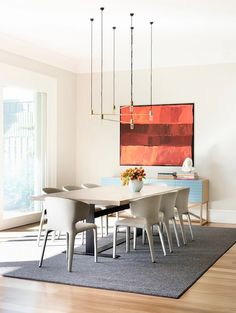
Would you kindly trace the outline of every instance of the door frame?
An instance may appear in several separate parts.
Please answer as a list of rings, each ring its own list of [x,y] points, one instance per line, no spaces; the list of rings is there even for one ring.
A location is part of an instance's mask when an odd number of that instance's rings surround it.
[[[2,149],[3,137],[3,113],[3,88],[8,86],[29,89],[33,90],[33,91],[47,94],[46,113],[46,125],[50,125],[50,127],[46,127],[46,140],[45,144],[46,148],[45,155],[45,184],[49,186],[57,186],[57,82],[54,78],[17,67],[1,63],[0,64],[0,141],[0,230],[15,227],[32,223],[39,221],[41,213],[39,212],[32,212],[15,217],[4,218],[3,215],[3,172],[3,153]]]

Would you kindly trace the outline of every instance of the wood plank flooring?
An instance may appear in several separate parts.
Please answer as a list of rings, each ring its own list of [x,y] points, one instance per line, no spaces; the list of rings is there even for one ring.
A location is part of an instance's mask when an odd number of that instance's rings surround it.
[[[0,312],[3,313],[61,313],[88,313],[92,312],[105,313],[138,313],[143,312],[148,313],[155,312],[166,313],[179,312],[183,313],[187,312],[198,313],[208,312],[221,313],[236,313],[236,244],[231,249],[214,264],[184,295],[179,300],[166,298],[127,293],[72,286],[9,278],[0,277]],[[216,226],[236,227],[236,225],[221,225]]]

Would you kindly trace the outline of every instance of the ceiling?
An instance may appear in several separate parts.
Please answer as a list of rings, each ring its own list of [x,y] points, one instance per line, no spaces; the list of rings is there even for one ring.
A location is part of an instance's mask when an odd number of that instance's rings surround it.
[[[94,70],[98,72],[100,61],[100,7],[104,5],[104,70],[112,70],[112,26],[116,26],[116,65],[118,70],[126,70],[130,68],[130,13],[134,12],[134,69],[148,68],[150,64],[150,21],[154,21],[153,30],[153,67],[225,63],[236,62],[236,0],[230,0],[102,0],[5,0],[0,2],[0,49],[5,50],[49,64],[75,72],[90,72],[90,18],[94,17]]]

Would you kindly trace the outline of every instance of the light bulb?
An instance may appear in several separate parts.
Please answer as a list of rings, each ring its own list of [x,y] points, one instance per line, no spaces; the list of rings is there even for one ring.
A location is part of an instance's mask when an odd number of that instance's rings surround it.
[[[149,114],[149,121],[153,121],[153,113],[150,109]]]
[[[132,118],[130,120],[130,129],[133,130],[134,128],[134,122]]]

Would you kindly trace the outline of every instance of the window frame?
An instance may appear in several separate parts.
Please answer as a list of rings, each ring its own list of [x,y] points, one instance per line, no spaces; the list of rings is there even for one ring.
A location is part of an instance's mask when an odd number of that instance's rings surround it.
[[[46,125],[50,125],[50,127],[46,127],[45,142],[46,151],[45,152],[45,184],[49,186],[57,186],[57,80],[51,77],[13,66],[2,63],[0,63],[0,141],[0,230],[19,226],[32,223],[39,221],[41,213],[39,212],[31,212],[15,217],[3,218],[3,181],[2,177],[3,167],[3,150],[2,152],[3,142],[3,88],[8,86],[29,89],[47,95],[46,110]]]

